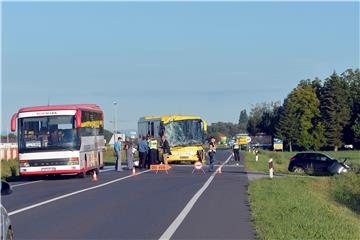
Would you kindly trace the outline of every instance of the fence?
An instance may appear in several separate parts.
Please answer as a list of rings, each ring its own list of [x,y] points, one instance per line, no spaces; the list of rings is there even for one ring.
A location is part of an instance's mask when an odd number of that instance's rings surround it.
[[[9,160],[18,158],[18,145],[15,143],[0,143],[0,160]]]

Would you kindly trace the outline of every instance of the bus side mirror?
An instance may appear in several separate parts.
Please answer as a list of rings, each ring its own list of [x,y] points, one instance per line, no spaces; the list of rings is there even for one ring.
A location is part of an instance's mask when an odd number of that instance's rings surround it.
[[[11,131],[14,132],[16,131],[16,127],[17,113],[13,114],[13,115],[11,119]]]
[[[203,128],[203,130],[206,134],[207,130],[207,124],[205,120],[202,120]]]

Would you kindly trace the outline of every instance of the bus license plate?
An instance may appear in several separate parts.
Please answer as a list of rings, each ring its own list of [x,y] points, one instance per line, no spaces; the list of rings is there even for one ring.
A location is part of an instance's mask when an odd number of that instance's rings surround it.
[[[54,171],[57,169],[55,168],[41,168],[41,171],[46,172],[50,171]]]
[[[186,156],[180,156],[180,159],[188,159],[190,157]]]

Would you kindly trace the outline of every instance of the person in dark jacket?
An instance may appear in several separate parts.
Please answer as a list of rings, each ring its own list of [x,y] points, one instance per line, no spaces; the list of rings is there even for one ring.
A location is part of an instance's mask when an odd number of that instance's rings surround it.
[[[139,168],[146,168],[146,160],[149,149],[149,147],[145,137],[144,135],[138,144],[139,158]]]
[[[215,137],[211,137],[210,139],[209,150],[208,155],[209,153],[209,161],[210,163],[209,168],[209,172],[213,172],[214,170],[215,157],[216,151],[216,141]]]
[[[171,154],[170,147],[168,140],[167,140],[165,135],[163,135],[161,141],[160,145],[163,153],[162,155],[163,155],[162,163],[167,164],[167,159],[168,155],[170,155]]]

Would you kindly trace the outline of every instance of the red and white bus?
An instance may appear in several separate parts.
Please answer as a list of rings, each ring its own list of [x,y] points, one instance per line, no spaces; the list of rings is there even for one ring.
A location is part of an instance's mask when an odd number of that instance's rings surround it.
[[[103,167],[104,135],[103,131],[104,115],[100,107],[94,104],[77,104],[73,105],[64,105],[21,108],[18,112],[14,114],[11,120],[11,131],[16,131],[17,124],[18,145],[20,168],[20,175],[29,175],[70,174],[77,174],[81,177],[85,177],[87,172],[92,171],[97,171]]]

